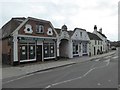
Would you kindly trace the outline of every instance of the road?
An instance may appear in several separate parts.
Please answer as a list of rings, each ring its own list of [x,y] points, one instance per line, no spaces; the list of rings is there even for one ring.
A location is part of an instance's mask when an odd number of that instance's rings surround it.
[[[114,54],[109,56],[101,57],[103,58],[93,59],[93,60],[81,63],[79,63],[63,67],[58,68],[45,71],[41,72],[34,73],[29,75],[19,77],[15,77],[5,80],[3,80],[3,88],[42,88],[46,89],[51,88],[117,88],[118,86],[118,54],[116,53]]]

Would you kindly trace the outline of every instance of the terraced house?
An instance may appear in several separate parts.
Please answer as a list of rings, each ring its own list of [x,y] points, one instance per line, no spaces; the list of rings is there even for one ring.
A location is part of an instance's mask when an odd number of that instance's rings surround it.
[[[103,46],[103,53],[108,52],[109,48],[109,41],[108,43],[107,38],[102,32],[102,28],[100,28],[98,32],[97,27],[95,24],[93,33],[96,34],[99,38],[103,40],[103,44],[102,42]]]
[[[88,32],[87,31],[90,41],[90,42],[89,46],[90,44],[89,49],[89,55],[91,56],[101,54],[103,53],[103,43],[102,45],[103,41],[103,40],[99,38],[96,34]]]
[[[97,31],[97,26],[94,27],[94,32],[92,33],[88,32],[84,29],[80,28],[76,28],[73,30],[68,30],[67,26],[65,25],[63,25],[60,29],[58,28],[54,28],[51,22],[46,20],[39,19],[30,17],[26,18],[21,17],[19,18],[13,18],[8,22],[1,28],[2,34],[2,49],[3,47],[2,54],[3,63],[12,64],[10,65],[15,65],[19,64],[23,62],[37,61],[41,61],[41,62],[46,60],[62,58],[72,58],[78,56],[78,57],[82,56],[95,55],[108,51],[107,48],[108,43],[107,41],[107,37],[103,34],[101,28],[100,31]]]
[[[73,30],[67,30],[67,26],[65,25],[63,25],[61,29],[56,28],[57,34],[58,34],[57,43],[58,52],[57,55],[59,57],[63,57],[72,58],[76,56],[80,56],[89,55],[89,40],[88,35],[85,29],[77,28],[76,28]]]
[[[3,62],[5,62],[13,65],[16,64],[20,64],[21,62],[38,61],[43,61],[49,59],[56,59],[57,55],[56,50],[57,42],[57,34],[50,21],[43,20],[30,17],[26,18],[13,18],[7,23],[2,27],[2,42],[3,52],[2,50]]]

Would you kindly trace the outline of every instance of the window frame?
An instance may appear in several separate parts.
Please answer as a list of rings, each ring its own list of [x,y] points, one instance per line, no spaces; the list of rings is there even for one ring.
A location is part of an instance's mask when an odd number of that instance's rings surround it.
[[[39,24],[37,25],[36,26],[36,33],[39,33],[40,34],[44,33],[44,28],[45,30],[44,25]],[[40,31],[40,29],[41,29],[41,30]],[[42,31],[42,32],[41,33],[41,31]]]

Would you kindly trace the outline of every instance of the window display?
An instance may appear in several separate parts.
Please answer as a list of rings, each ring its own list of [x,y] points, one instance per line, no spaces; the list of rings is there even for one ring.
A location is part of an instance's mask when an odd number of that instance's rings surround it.
[[[44,57],[46,58],[50,57],[54,57],[54,43],[44,43]]]

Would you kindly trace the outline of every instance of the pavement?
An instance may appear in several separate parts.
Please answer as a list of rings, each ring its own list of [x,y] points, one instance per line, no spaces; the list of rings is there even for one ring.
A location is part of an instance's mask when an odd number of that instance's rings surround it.
[[[111,55],[115,53],[115,51],[110,51],[112,52],[102,54],[100,55],[93,56],[89,57],[90,56],[75,57],[71,59],[61,59],[57,61],[52,61],[44,62],[40,63],[42,62],[38,62],[30,64],[29,63],[16,66],[3,66],[2,69],[2,79],[4,79],[16,76],[26,75],[31,74],[37,72],[43,71],[51,69],[65,66],[73,64],[80,63],[92,60],[98,58],[107,56]]]

